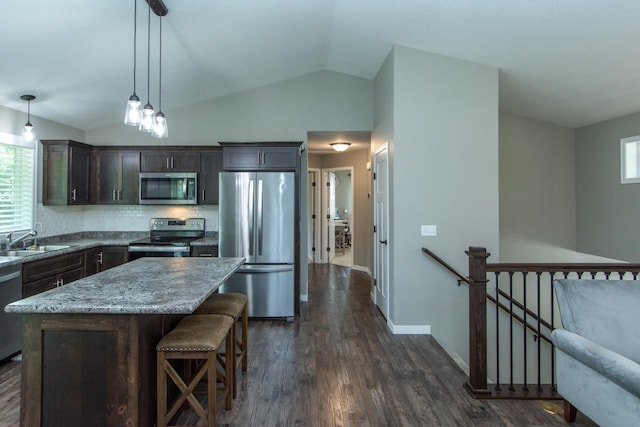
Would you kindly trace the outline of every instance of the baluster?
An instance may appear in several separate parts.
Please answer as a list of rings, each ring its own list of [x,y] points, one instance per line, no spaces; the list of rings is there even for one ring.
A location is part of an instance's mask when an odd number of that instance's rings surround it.
[[[542,343],[541,334],[541,300],[540,302],[541,294],[540,290],[541,288],[541,278],[542,272],[537,272],[537,311],[538,315],[537,324],[537,337],[538,335],[537,344],[537,391],[540,392],[542,391],[541,382],[541,341]]]
[[[499,272],[495,272],[495,294],[496,302],[495,306],[496,324],[496,382],[495,391],[501,391],[500,380],[500,330],[499,323],[500,325],[499,316],[499,310],[500,312],[499,301],[500,296],[499,293]]]
[[[523,281],[523,312],[523,354],[524,380],[522,389],[526,392],[530,391],[527,384],[527,291],[526,287],[527,281],[527,272],[522,271]]]
[[[509,330],[509,377],[509,391],[515,391],[513,383],[513,319],[513,277],[514,271],[509,271]]]

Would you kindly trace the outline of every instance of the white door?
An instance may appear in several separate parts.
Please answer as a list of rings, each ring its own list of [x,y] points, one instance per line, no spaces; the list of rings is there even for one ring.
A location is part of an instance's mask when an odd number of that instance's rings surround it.
[[[386,143],[378,149],[374,155],[374,231],[374,264],[375,262],[374,271],[375,287],[374,292],[376,304],[385,318],[388,318],[389,302],[389,246],[388,187],[388,173],[389,169],[388,162],[388,144]]]
[[[326,243],[325,252],[327,256],[325,262],[331,262],[335,257],[335,173],[331,171],[323,172],[324,177],[325,191],[323,191],[323,205],[325,208],[325,217],[323,222],[326,233],[323,239],[323,243]]]

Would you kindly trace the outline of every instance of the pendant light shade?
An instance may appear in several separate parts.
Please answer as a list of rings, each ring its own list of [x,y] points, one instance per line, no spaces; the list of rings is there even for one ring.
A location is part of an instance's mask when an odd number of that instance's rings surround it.
[[[128,100],[125,113],[124,122],[126,125],[135,126],[139,126],[141,121],[141,102],[135,91],[136,87],[136,59],[137,21],[137,0],[134,0],[134,26],[133,49],[133,93]]]
[[[164,138],[168,137],[168,130],[167,125],[166,118],[162,110],[162,102],[161,98],[162,90],[162,15],[159,18],[159,105],[158,103],[159,110],[155,117],[155,124],[153,132],[153,136],[160,138]]]
[[[34,95],[21,95],[20,98],[28,102],[28,119],[26,124],[24,125],[22,133],[22,138],[28,142],[32,142],[36,140],[36,135],[33,126],[30,121],[30,102],[36,98]]]

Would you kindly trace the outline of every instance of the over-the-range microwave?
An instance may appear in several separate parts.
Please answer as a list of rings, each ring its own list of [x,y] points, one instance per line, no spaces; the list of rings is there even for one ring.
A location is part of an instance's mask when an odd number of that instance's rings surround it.
[[[139,203],[147,205],[192,205],[197,204],[197,192],[198,174],[194,172],[141,172],[139,175]]]

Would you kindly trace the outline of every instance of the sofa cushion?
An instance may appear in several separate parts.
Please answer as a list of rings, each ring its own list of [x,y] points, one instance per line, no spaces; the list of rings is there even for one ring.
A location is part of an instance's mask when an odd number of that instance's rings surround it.
[[[604,280],[585,280],[563,279],[554,281],[554,286],[559,306],[562,323],[564,328],[634,361],[640,363],[640,292],[640,281]]]

